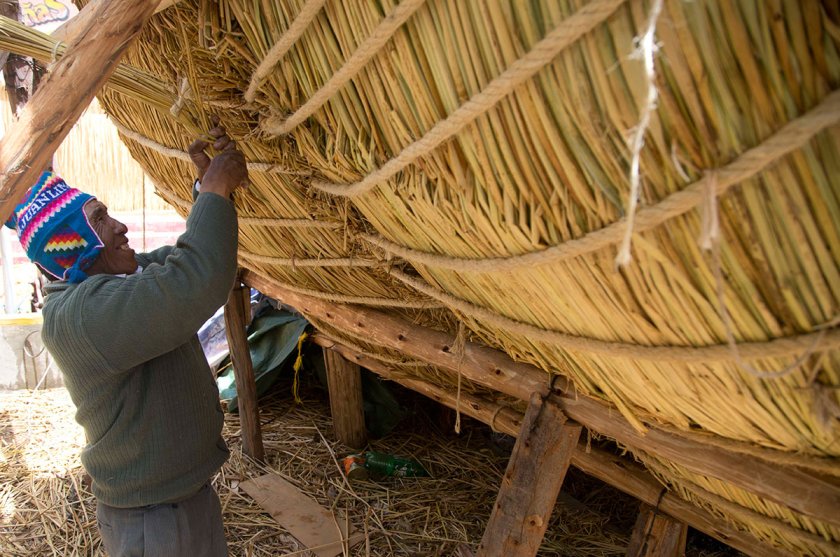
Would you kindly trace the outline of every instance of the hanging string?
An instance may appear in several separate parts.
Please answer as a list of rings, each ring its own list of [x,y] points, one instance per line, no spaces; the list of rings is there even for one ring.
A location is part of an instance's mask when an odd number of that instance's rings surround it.
[[[461,415],[460,411],[461,395],[462,373],[461,368],[465,354],[466,342],[466,328],[463,321],[459,321],[456,336],[452,350],[458,356],[457,371],[457,380],[456,403],[455,409],[456,413],[455,428],[455,433],[460,434],[461,430]]]
[[[630,186],[629,203],[627,210],[625,233],[615,262],[617,267],[626,266],[631,262],[631,242],[636,209],[641,188],[640,165],[641,152],[644,146],[644,136],[649,124],[651,115],[655,110],[657,105],[658,93],[655,83],[655,75],[654,54],[657,49],[655,42],[655,36],[656,24],[662,8],[663,0],[655,0],[651,8],[645,33],[638,40],[639,48],[632,57],[636,58],[641,57],[644,65],[644,74],[647,90],[647,96],[640,114],[640,120],[633,133],[630,144],[631,150]]]
[[[299,395],[299,373],[303,365],[303,343],[309,336],[307,332],[303,332],[298,338],[297,347],[297,357],[293,365],[294,375],[292,389],[293,397],[296,404],[302,403],[302,400]]]
[[[47,68],[48,73],[52,71],[58,60],[58,53],[59,49],[65,46],[62,41],[57,41],[54,45],[51,52],[51,59],[50,63]]]
[[[743,359],[734,334],[734,328],[731,316],[725,305],[724,294],[724,284],[720,251],[722,240],[720,232],[718,209],[718,199],[716,193],[716,173],[710,173],[707,189],[708,193],[702,206],[701,221],[702,230],[698,241],[701,248],[710,252],[712,265],[719,316],[723,322],[727,344],[735,362],[742,370],[759,379],[775,379],[787,377],[801,367],[816,350],[824,338],[827,330],[837,324],[840,319],[836,318],[821,326],[819,331],[805,351],[786,367],[780,370],[763,371],[755,368]]]

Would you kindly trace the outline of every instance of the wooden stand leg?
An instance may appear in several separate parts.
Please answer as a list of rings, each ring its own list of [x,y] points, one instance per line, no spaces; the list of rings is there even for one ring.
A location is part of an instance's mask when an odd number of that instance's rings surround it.
[[[250,289],[239,284],[232,291],[224,309],[225,325],[234,372],[244,453],[257,461],[263,461],[264,451],[261,435],[255,378],[247,340],[246,328],[250,317]]]
[[[581,432],[581,425],[569,423],[557,404],[550,398],[544,399],[535,392],[531,398],[520,432],[508,464],[496,502],[477,553],[477,557],[490,557],[503,555],[507,557],[532,557],[536,555],[543,538],[552,511]]]
[[[364,416],[360,366],[347,360],[338,353],[332,350],[324,350],[324,355],[326,367],[331,411],[335,433],[339,441],[351,448],[360,449],[366,445],[367,439]]]
[[[687,531],[687,525],[655,510],[649,505],[642,503],[640,507],[640,513],[633,530],[627,552],[627,557],[681,557],[685,555],[685,547]]]

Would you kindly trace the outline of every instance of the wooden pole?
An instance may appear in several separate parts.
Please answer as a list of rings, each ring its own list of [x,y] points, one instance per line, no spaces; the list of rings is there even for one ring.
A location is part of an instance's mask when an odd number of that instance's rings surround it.
[[[754,454],[741,453],[703,442],[695,437],[673,433],[648,423],[646,432],[637,431],[613,405],[576,393],[567,381],[559,377],[554,386],[562,392],[561,409],[571,419],[630,448],[651,453],[681,466],[694,473],[727,481],[743,489],[814,518],[840,526],[840,480],[797,467],[781,465],[773,459],[778,451],[756,448]],[[362,307],[337,304],[303,295],[284,289],[251,271],[246,271],[244,280],[259,290],[327,324],[454,373],[460,372],[463,376],[484,386],[523,400],[528,400],[532,392],[547,394],[549,387],[545,372],[533,366],[515,362],[500,351],[467,342],[462,351],[452,350],[455,340],[453,335],[418,326],[404,319],[379,311]]]
[[[684,534],[687,528],[686,524],[675,520],[643,502],[640,506],[640,512],[632,532],[626,555],[630,557],[685,557],[685,539]]]
[[[337,439],[347,446],[357,450],[363,448],[367,442],[367,434],[365,426],[362,391],[361,370],[360,366],[346,359],[338,353],[330,350],[325,350],[324,354],[328,384],[331,413],[335,432]]]
[[[65,43],[71,43],[78,35],[80,31],[90,20],[94,11],[103,0],[90,0],[85,6],[77,15],[67,21],[49,34],[53,37]],[[154,15],[178,3],[179,0],[160,0],[160,2],[154,11]]]
[[[545,398],[535,393],[531,398],[521,429],[509,461],[495,505],[476,555],[480,557],[532,557],[536,555],[545,533],[554,506],[581,432],[581,426],[568,421],[552,397]]]
[[[123,53],[140,32],[158,4],[160,0],[101,0],[62,58],[42,83],[0,142],[0,221],[5,221],[28,188],[35,183],[41,172],[48,166],[53,154],[89,103],[117,66]]]
[[[792,553],[770,545],[745,532],[735,529],[722,519],[665,491],[661,483],[640,465],[629,459],[617,456],[579,442],[577,449],[572,456],[572,465],[584,472],[652,506],[658,505],[662,511],[678,519],[734,548],[754,557],[792,557]],[[421,379],[407,377],[378,360],[359,353],[317,333],[312,337],[314,342],[325,348],[339,352],[347,359],[353,361],[385,378],[409,388],[453,409],[459,407],[461,412],[488,425],[496,431],[515,436],[519,435],[524,414],[511,408],[462,391],[459,405],[456,396],[444,388]],[[804,543],[831,545],[811,534],[800,531]]]
[[[257,461],[264,461],[264,451],[261,433],[255,378],[247,338],[246,328],[250,318],[250,289],[238,283],[232,290],[224,309],[224,317],[231,359],[233,365],[244,453]]]

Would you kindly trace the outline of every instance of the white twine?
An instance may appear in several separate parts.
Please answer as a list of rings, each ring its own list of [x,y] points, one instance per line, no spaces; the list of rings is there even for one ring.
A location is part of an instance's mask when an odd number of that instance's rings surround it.
[[[639,122],[634,131],[631,140],[631,148],[630,191],[627,210],[626,223],[626,230],[615,260],[616,267],[627,266],[631,261],[631,243],[636,210],[641,189],[640,164],[641,152],[644,146],[644,136],[649,124],[651,116],[657,107],[658,92],[655,85],[655,72],[654,55],[657,48],[655,41],[656,24],[662,9],[663,0],[655,0],[652,5],[646,29],[643,35],[637,39],[639,47],[632,57],[641,57],[644,64],[644,74],[647,87],[647,97],[641,110]]]
[[[50,63],[47,68],[48,73],[52,71],[58,60],[58,49],[65,44],[61,41],[57,41],[54,45],[51,52],[51,59]]]
[[[178,96],[175,102],[170,109],[171,116],[177,117],[181,111],[186,100],[191,95],[191,88],[188,79],[184,77],[181,82],[178,93]]]
[[[717,173],[712,171],[707,174],[706,192],[706,196],[701,207],[701,233],[698,239],[701,249],[708,251],[712,250],[713,244],[718,242],[720,237],[720,231],[719,218],[717,206]]]
[[[455,406],[456,415],[454,429],[456,434],[461,434],[461,402],[462,374],[461,370],[466,348],[466,328],[463,321],[459,321],[455,340],[453,348],[453,352],[458,355],[457,376],[456,407]]]
[[[759,370],[748,363],[742,357],[735,338],[733,325],[731,317],[726,307],[724,297],[724,284],[720,251],[720,245],[722,241],[720,230],[717,200],[717,181],[715,172],[710,172],[708,176],[707,195],[702,206],[701,225],[702,229],[698,241],[701,249],[711,252],[712,269],[715,281],[715,289],[719,314],[724,325],[726,340],[735,361],[739,368],[758,379],[775,379],[787,377],[803,365],[821,343],[828,329],[835,327],[840,319],[836,318],[814,329],[821,329],[806,350],[789,365],[782,370]]]

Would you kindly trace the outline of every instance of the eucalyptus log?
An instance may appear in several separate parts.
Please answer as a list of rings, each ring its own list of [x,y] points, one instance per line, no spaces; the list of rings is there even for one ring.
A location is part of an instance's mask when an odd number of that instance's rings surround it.
[[[66,53],[47,76],[0,142],[0,220],[5,221],[28,188],[35,183],[43,170],[48,167],[54,153],[93,98],[116,68],[123,53],[138,35],[158,4],[160,0],[101,0],[79,31]]]
[[[568,420],[551,396],[545,398],[534,392],[528,406],[521,429],[502,480],[499,492],[477,553],[478,557],[490,557],[501,555],[508,557],[532,557],[537,554],[581,432],[581,426]]]
[[[89,21],[94,11],[105,0],[92,0],[74,17],[65,22],[50,34],[56,39],[66,43],[72,42],[77,36],[80,31]],[[159,3],[153,13],[156,14],[178,3],[181,0],[159,0]]]
[[[663,512],[749,555],[757,557],[792,557],[792,553],[770,545],[745,532],[735,529],[722,519],[669,493],[653,476],[640,465],[629,459],[611,454],[580,442],[572,456],[571,464],[585,473],[602,481],[652,506],[658,505]],[[459,401],[454,394],[439,386],[421,379],[410,377],[372,357],[359,353],[324,336],[316,333],[312,338],[318,344],[326,349],[337,351],[349,360],[353,361],[385,378],[417,392],[488,425],[495,431],[514,436],[519,435],[523,418],[522,412],[481,397],[462,392]],[[803,532],[806,543],[813,542],[809,534]]]
[[[337,352],[326,350],[324,354],[332,419],[335,432],[337,439],[347,446],[357,450],[363,448],[367,442],[367,433],[365,425],[362,390],[361,371],[359,365],[346,359]]]
[[[840,527],[840,479],[827,477],[796,467],[780,465],[772,460],[773,451],[767,451],[767,459],[714,446],[649,425],[646,432],[637,431],[613,405],[576,393],[568,381],[558,378],[553,386],[563,392],[561,408],[569,418],[632,449],[646,452],[668,460],[694,473],[727,481],[752,493],[793,509],[806,515]],[[515,362],[502,352],[469,342],[456,354],[454,335],[418,326],[404,319],[376,310],[359,306],[341,305],[292,292],[249,270],[244,276],[244,280],[262,292],[279,300],[338,329],[404,353],[414,358],[464,376],[478,384],[527,401],[532,393],[547,394],[550,389],[547,373],[533,366]]]
[[[237,393],[237,403],[241,426],[241,434],[244,453],[257,461],[263,461],[264,453],[259,416],[259,410],[254,372],[247,337],[247,326],[250,319],[250,289],[239,284],[232,289],[224,308],[224,318]]]

